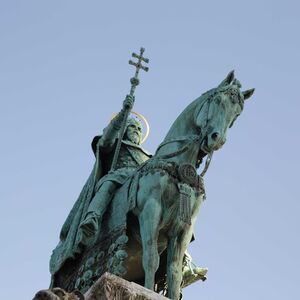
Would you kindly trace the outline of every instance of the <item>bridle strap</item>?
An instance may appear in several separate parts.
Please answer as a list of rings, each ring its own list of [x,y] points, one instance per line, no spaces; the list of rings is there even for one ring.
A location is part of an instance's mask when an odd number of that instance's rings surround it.
[[[156,157],[161,159],[165,159],[169,158],[174,157],[183,153],[187,151],[191,145],[191,144],[199,141],[200,140],[200,136],[196,135],[192,135],[187,137],[186,136],[168,140],[160,144],[156,151],[156,153],[165,145],[176,142],[182,142],[187,141],[189,142],[178,150],[174,152],[169,154],[161,155],[156,156],[156,154],[155,155]]]
[[[213,151],[209,153],[208,152],[207,158],[205,162],[205,166],[203,170],[200,175],[201,177],[205,177],[204,176],[208,169],[213,155]]]
[[[205,130],[206,132],[204,135],[202,132],[202,140],[201,137],[197,135],[185,136],[167,140],[161,143],[158,147],[154,156],[160,159],[166,159],[174,157],[183,153],[187,151],[193,143],[197,142],[201,145],[210,130],[208,127],[209,120],[210,114],[211,104],[214,98],[213,95],[211,97],[207,99],[207,101],[209,105],[207,111]],[[164,146],[171,143],[178,142],[185,142],[183,141],[188,141],[188,143],[175,152],[159,156],[156,156],[157,152]],[[204,168],[200,175],[202,177],[204,176],[210,164],[213,153],[213,152],[209,153],[208,154]],[[203,102],[202,107],[204,104]]]

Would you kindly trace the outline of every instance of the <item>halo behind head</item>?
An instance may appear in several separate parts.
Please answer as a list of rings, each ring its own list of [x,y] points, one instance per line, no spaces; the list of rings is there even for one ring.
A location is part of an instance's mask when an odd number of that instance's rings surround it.
[[[141,141],[140,144],[143,144],[147,139],[149,135],[150,131],[150,127],[148,122],[144,116],[142,114],[135,112],[132,111],[130,116],[127,121],[127,126],[131,124],[133,123],[131,122],[137,122],[142,125],[142,128],[143,136]],[[112,117],[112,119],[118,114],[114,113]]]

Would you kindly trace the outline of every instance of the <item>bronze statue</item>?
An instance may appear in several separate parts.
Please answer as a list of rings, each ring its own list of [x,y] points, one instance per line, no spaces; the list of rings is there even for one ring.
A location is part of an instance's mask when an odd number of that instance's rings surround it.
[[[93,170],[79,197],[62,228],[59,243],[52,255],[50,265],[53,287],[58,286],[70,291],[75,289],[85,292],[101,274],[107,271],[129,280],[134,281],[158,292],[166,291],[169,298],[176,300],[180,298],[181,288],[184,284],[182,272],[190,262],[183,263],[185,253],[193,235],[193,229],[200,206],[205,196],[203,178],[213,152],[221,148],[225,142],[227,131],[242,112],[245,100],[252,96],[254,89],[242,92],[240,82],[234,78],[234,73],[230,72],[226,78],[216,87],[203,94],[189,105],[176,119],[163,142],[159,146],[153,157],[140,147],[141,132],[139,122],[126,120],[134,100],[132,92],[126,98],[122,110],[104,131],[102,136],[94,139],[92,145],[96,160]],[[204,157],[208,157],[205,169],[199,176],[197,171]],[[135,67],[141,67],[142,50],[138,62]],[[202,269],[201,276],[205,279],[206,270]]]
[[[130,118],[127,121],[126,131],[122,142],[115,169],[109,172],[96,182],[95,195],[90,203],[85,217],[83,221],[80,225],[79,231],[81,242],[85,245],[89,243],[89,237],[93,238],[100,228],[102,217],[114,195],[115,191],[131,176],[132,176],[137,167],[150,158],[152,156],[139,146],[142,138],[142,126],[138,119]],[[102,157],[102,168],[105,170],[109,170],[113,159],[115,147],[124,117],[124,111],[127,106],[131,109],[133,102],[133,98],[129,94],[125,99],[123,109],[110,123],[104,130],[103,135],[94,138],[93,143],[96,155]]]

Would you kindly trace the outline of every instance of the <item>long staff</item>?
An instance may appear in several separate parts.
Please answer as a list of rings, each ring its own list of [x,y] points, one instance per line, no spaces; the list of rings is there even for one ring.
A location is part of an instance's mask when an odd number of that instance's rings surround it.
[[[132,53],[132,57],[137,58],[139,62],[134,62],[131,60],[129,60],[129,64],[134,66],[136,67],[135,74],[130,80],[131,83],[130,96],[133,96],[137,85],[139,85],[139,80],[138,78],[139,70],[142,69],[147,72],[148,72],[149,68],[142,65],[142,61],[148,64],[149,60],[150,59],[142,57],[145,50],[144,48],[140,48],[140,53],[138,56],[136,53]],[[125,108],[125,110],[124,115],[125,113],[124,119],[122,123],[117,144],[115,151],[113,160],[110,171],[116,170],[115,169],[120,151],[122,140],[125,133],[127,120],[131,110],[130,106],[129,108]]]

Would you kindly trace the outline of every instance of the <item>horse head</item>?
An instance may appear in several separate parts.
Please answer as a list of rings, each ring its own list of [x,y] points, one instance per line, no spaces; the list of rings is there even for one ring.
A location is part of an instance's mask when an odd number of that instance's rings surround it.
[[[201,135],[201,143],[200,148],[205,154],[210,153],[221,148],[225,142],[228,128],[232,126],[234,122],[241,113],[243,109],[245,100],[251,97],[254,92],[254,89],[243,91],[241,91],[241,85],[239,81],[234,78],[234,71],[231,71],[221,83],[215,88],[210,90],[202,95],[200,98],[204,97],[201,107],[196,114],[196,126],[200,129]]]

